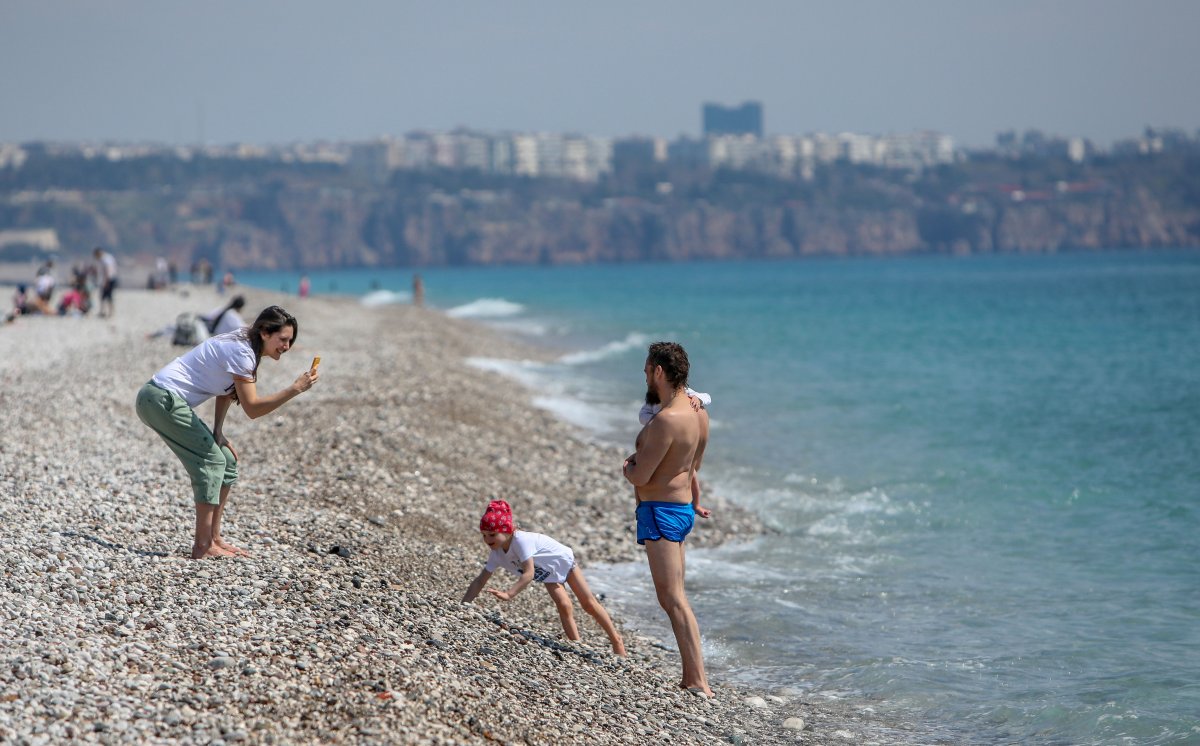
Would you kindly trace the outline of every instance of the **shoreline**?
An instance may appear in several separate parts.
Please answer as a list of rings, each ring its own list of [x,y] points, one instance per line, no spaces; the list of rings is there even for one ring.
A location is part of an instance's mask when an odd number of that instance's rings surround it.
[[[532,588],[512,602],[457,602],[486,555],[474,527],[490,494],[509,500],[522,527],[546,533],[573,547],[581,563],[638,561],[627,491],[619,480],[620,450],[593,443],[530,402],[530,393],[511,380],[463,363],[470,354],[515,358],[528,352],[499,332],[411,305],[368,308],[341,298],[297,298],[239,285],[251,309],[278,301],[298,317],[301,328],[294,355],[263,363],[259,386],[271,392],[289,383],[315,353],[323,356],[321,384],[271,415],[254,422],[231,411],[226,429],[245,459],[228,518],[230,538],[254,552],[254,559],[194,563],[185,559],[190,540],[190,494],[181,465],[131,411],[136,387],[183,349],[142,337],[184,310],[205,310],[222,302],[212,289],[188,287],[188,294],[118,290],[114,320],[27,317],[0,329],[0,404],[12,424],[0,438],[0,465],[6,499],[0,509],[0,538],[29,550],[5,556],[0,612],[13,638],[0,663],[12,676],[0,689],[0,736],[168,741],[480,743],[491,741],[623,743],[664,737],[693,743],[846,743],[849,739],[901,744],[918,735],[873,722],[869,712],[807,700],[800,692],[764,692],[716,680],[717,700],[705,701],[672,688],[678,662],[658,641],[629,631],[615,609],[631,658],[615,659],[595,622],[578,613],[583,643],[566,643],[550,600]],[[756,522],[744,509],[736,522],[699,525],[698,546],[746,535]],[[783,726],[791,717],[804,719],[803,730]],[[211,402],[199,411],[211,421]]]

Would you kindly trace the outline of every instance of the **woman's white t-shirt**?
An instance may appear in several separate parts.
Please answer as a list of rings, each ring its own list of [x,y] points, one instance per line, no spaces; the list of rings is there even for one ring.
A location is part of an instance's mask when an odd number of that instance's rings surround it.
[[[165,366],[153,376],[152,382],[183,397],[188,405],[194,408],[213,397],[233,393],[235,380],[254,382],[255,354],[244,334],[238,331],[211,337]]]
[[[534,581],[546,583],[561,583],[566,581],[567,576],[576,563],[571,549],[549,537],[538,533],[518,531],[513,534],[512,542],[507,552],[496,549],[491,550],[485,568],[489,572],[494,572],[501,567],[518,576],[525,561],[532,557],[534,562]]]

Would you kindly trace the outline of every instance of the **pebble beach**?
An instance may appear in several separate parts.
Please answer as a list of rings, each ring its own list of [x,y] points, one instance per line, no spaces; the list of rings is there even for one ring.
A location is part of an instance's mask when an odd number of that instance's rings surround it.
[[[321,379],[313,389],[257,421],[232,408],[224,428],[242,458],[223,533],[253,557],[191,561],[192,494],[183,468],[159,438],[138,420],[132,405],[139,386],[185,348],[145,336],[185,311],[205,311],[223,302],[212,289],[189,287],[167,291],[118,291],[113,319],[23,317],[0,329],[0,619],[0,742],[377,744],[912,743],[921,739],[902,727],[875,722],[870,707],[809,699],[802,689],[756,690],[712,676],[713,700],[680,690],[674,639],[654,639],[629,626],[620,607],[606,606],[625,637],[629,658],[614,657],[600,628],[576,606],[583,641],[567,641],[546,592],[532,587],[508,604],[484,594],[472,605],[459,600],[487,556],[476,527],[489,498],[508,500],[522,529],[545,533],[572,547],[585,576],[591,563],[646,562],[634,540],[632,497],[619,472],[624,452],[600,445],[536,407],[517,383],[466,364],[468,356],[531,358],[545,353],[483,327],[410,306],[363,307],[349,298],[298,298],[242,287],[248,320],[263,306],[279,302],[300,320],[297,344],[280,362],[262,360],[258,389],[270,393],[287,385],[321,355]],[[703,546],[755,535],[762,530],[755,516],[713,495],[714,519],[700,523],[688,545]],[[211,425],[211,401],[199,413]],[[507,587],[500,572],[489,587]]]

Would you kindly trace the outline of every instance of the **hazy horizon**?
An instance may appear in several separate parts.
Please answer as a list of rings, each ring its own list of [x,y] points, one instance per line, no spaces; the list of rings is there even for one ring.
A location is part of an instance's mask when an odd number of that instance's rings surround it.
[[[348,141],[418,130],[548,131],[607,136],[698,136],[702,103],[760,101],[768,134],[845,131],[879,134],[925,130],[941,131],[967,147],[989,146],[999,131],[1037,129],[1052,135],[1087,137],[1102,146],[1141,133],[1145,126],[1200,129],[1200,99],[1192,94],[1200,53],[1191,36],[1200,23],[1200,3],[1171,0],[1142,4],[1120,0],[1017,1],[995,6],[934,0],[911,2],[756,3],[734,10],[710,0],[639,5],[626,0],[599,7],[564,7],[523,2],[453,6],[360,2],[334,8],[311,0],[246,4],[223,0],[199,5],[123,0],[102,4],[6,0],[0,8],[0,61],[10,74],[0,77],[0,141],[141,141],[177,144]]]

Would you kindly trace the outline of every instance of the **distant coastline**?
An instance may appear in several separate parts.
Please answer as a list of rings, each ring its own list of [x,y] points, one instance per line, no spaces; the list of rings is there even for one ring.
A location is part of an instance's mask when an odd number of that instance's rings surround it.
[[[158,155],[116,160],[44,153],[0,170],[0,262],[29,262],[46,255],[83,256],[96,244],[112,250],[124,263],[166,257],[184,272],[200,258],[224,269],[558,265],[629,262],[948,254],[1038,253],[1123,248],[1200,248],[1200,170],[1195,146],[1160,152],[1104,155],[1078,161],[1067,157],[986,153],[918,170],[888,169],[840,160],[817,164],[809,173],[782,175],[748,169],[689,167],[651,161],[623,165],[595,181],[490,174],[460,169],[396,170],[381,181],[346,165],[200,157],[185,161]]]

